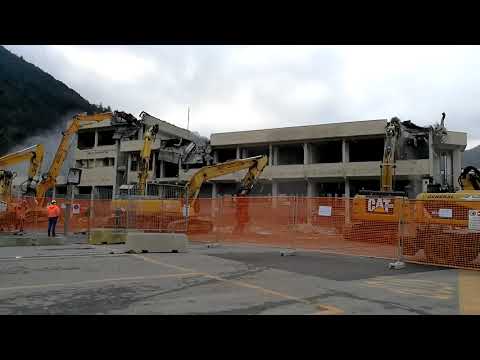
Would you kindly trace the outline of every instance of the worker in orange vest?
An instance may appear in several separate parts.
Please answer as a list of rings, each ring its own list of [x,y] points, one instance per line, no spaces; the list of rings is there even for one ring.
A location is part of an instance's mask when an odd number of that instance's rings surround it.
[[[52,200],[47,208],[48,222],[48,235],[49,237],[52,232],[52,236],[54,237],[56,236],[55,231],[56,224],[58,219],[60,215],[60,209],[57,204],[55,200]]]
[[[17,234],[20,234],[24,232],[24,224],[26,215],[26,211],[28,207],[27,201],[25,199],[21,202],[17,203],[15,207],[15,211],[16,223]]]

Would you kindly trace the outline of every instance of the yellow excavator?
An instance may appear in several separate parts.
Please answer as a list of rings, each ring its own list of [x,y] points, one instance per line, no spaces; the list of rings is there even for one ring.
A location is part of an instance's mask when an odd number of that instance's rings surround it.
[[[26,187],[27,191],[30,189],[36,175],[40,168],[43,161],[44,153],[44,147],[42,144],[38,144],[19,151],[0,157],[0,200],[6,201],[10,199],[13,180],[16,174],[13,172],[5,169],[6,167],[15,165],[29,160],[30,164],[28,171],[27,178],[24,186]]]
[[[206,181],[228,174],[234,173],[246,169],[248,170],[241,182],[236,195],[241,196],[245,196],[249,194],[261,174],[268,163],[268,157],[264,155],[242,159],[233,160],[213,165],[203,167],[196,171],[189,179],[184,188],[184,197],[175,199],[148,199],[136,200],[136,210],[143,214],[154,214],[160,211],[164,212],[165,218],[176,219],[181,219],[188,211],[189,221],[189,227],[194,227],[206,231],[211,230],[212,224],[210,220],[205,220],[198,217],[199,209],[198,195],[202,186]],[[128,208],[130,200],[124,199],[112,200],[112,205],[114,209],[124,209]],[[168,226],[169,231],[176,231],[176,229],[183,229],[187,220],[181,220],[171,221]]]
[[[404,250],[405,255],[414,255],[423,250],[424,254],[428,262],[462,266],[467,266],[479,256],[480,252],[480,172],[475,166],[466,166],[462,171],[458,179],[460,190],[453,193],[421,193],[417,196],[414,207],[416,228],[414,236],[406,236]]]
[[[11,227],[13,224],[9,219],[9,214],[12,214],[15,210],[17,203],[11,196],[13,179],[15,178],[16,173],[6,169],[6,167],[15,165],[26,161],[30,162],[27,179],[24,183],[26,188],[30,189],[33,180],[40,168],[44,157],[44,148],[42,144],[38,144],[31,147],[0,157],[0,230],[2,231]]]
[[[88,122],[100,122],[106,120],[111,119],[114,114],[110,112],[100,113],[91,115],[83,114],[74,115],[67,129],[62,134],[62,138],[55,154],[54,158],[48,171],[41,179],[32,191],[34,192],[38,205],[43,206],[45,196],[46,192],[56,185],[56,180],[59,175],[64,162],[68,153],[71,137],[79,130],[81,123]]]
[[[156,135],[160,127],[156,124],[147,129],[147,130],[144,134],[144,142],[143,147],[140,153],[140,159],[138,175],[138,195],[146,195],[147,182],[150,160],[152,152],[152,146],[155,141]]]
[[[380,190],[360,190],[358,194],[354,197],[353,202],[350,226],[344,232],[346,240],[358,240],[367,239],[371,240],[373,235],[378,241],[389,243],[394,241],[393,234],[397,230],[395,227],[401,217],[407,217],[408,207],[403,206],[406,199],[406,193],[401,191],[394,191],[395,168],[396,156],[401,127],[400,120],[395,117],[386,123],[385,134],[384,151],[381,166]],[[372,222],[379,222],[385,226],[376,234],[372,234]],[[390,227],[387,225],[391,225],[393,231],[388,231]]]

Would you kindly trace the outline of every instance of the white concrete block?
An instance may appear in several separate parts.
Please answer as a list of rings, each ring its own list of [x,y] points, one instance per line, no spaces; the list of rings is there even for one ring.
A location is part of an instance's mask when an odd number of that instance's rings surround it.
[[[129,232],[128,231],[126,245],[129,251],[138,252],[186,252],[188,241],[186,234],[176,233],[151,233]]]

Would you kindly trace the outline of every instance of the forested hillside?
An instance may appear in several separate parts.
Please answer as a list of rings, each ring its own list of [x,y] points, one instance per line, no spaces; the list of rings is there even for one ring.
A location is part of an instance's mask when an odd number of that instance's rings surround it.
[[[477,146],[477,147],[467,150],[464,153],[463,165],[466,166],[474,166],[480,169],[480,146]]]
[[[12,53],[0,45],[0,155],[5,154],[10,149],[29,137],[56,127],[68,113],[81,112],[89,113],[110,110],[110,108],[104,108],[100,105],[91,104],[76,92],[37,67]]]

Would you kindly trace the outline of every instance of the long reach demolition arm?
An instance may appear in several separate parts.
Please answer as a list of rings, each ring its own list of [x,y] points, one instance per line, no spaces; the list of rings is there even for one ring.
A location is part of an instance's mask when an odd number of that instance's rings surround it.
[[[256,181],[268,163],[268,157],[264,155],[257,156],[248,158],[229,161],[222,163],[201,168],[192,176],[186,186],[189,204],[191,205],[193,201],[197,198],[201,187],[203,183],[213,178],[232,173],[245,169],[248,169],[248,171],[242,180],[240,190],[238,191],[238,195],[243,196],[247,195],[253,187]]]
[[[148,175],[150,159],[152,150],[152,146],[155,141],[156,135],[158,133],[159,127],[156,123],[146,131],[144,135],[144,142],[142,150],[140,153],[140,161],[138,175],[138,181],[139,195],[145,195],[146,186]]]
[[[62,138],[59,145],[49,170],[47,173],[38,184],[36,188],[36,199],[40,202],[44,197],[46,192],[50,189],[55,186],[57,177],[60,173],[63,164],[67,155],[71,138],[79,129],[82,122],[100,122],[106,120],[111,119],[114,114],[110,112],[100,113],[91,115],[83,114],[79,114],[74,116],[67,130],[62,133]]]

